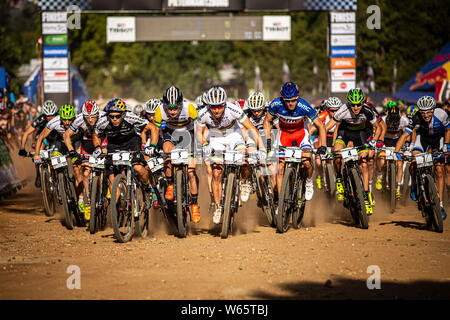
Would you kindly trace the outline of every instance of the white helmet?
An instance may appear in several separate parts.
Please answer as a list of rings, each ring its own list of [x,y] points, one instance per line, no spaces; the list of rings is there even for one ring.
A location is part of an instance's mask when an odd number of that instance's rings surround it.
[[[202,95],[203,106],[204,105],[208,104],[207,103],[207,101],[208,91],[210,90],[206,90]]]
[[[339,108],[343,105],[342,104],[341,100],[337,97],[331,97],[326,100],[326,105],[327,109],[330,108]]]
[[[43,111],[44,115],[49,116],[56,115],[58,111],[58,106],[51,100],[46,100],[42,108],[42,113]]]
[[[227,100],[227,96],[225,91],[223,88],[219,87],[213,87],[207,91],[206,102],[209,105],[220,105],[225,104]]]
[[[140,115],[141,111],[143,110],[143,106],[139,104],[138,104],[133,107],[133,111],[136,115]]]
[[[150,114],[154,114],[158,108],[159,107],[162,105],[162,101],[159,99],[149,99],[145,104],[144,108],[145,112]]]
[[[202,107],[203,105],[203,99],[202,95],[198,96],[197,97],[195,100],[195,103],[198,107]]]
[[[97,103],[93,100],[89,100],[85,102],[82,107],[82,112],[85,117],[88,117],[96,115],[99,113],[99,109]]]
[[[420,111],[431,110],[432,110],[435,108],[436,104],[436,102],[434,98],[430,96],[423,96],[418,100],[417,104],[417,108],[418,107]]]
[[[251,94],[247,100],[246,105],[247,103],[248,108],[252,110],[257,111],[261,110],[265,108],[265,100],[264,95],[260,92],[255,92]]]

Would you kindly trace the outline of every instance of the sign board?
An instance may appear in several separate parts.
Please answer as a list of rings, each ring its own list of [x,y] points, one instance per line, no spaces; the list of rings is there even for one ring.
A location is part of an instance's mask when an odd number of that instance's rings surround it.
[[[356,81],[332,81],[331,84],[331,91],[334,92],[348,92],[351,88],[355,88],[356,86]]]
[[[107,42],[136,42],[136,26],[135,17],[107,17]]]
[[[331,35],[331,45],[334,46],[355,46],[356,42],[356,36],[354,35]]]
[[[220,7],[227,7],[230,5],[229,0],[168,0],[168,6],[169,8],[190,7],[201,7],[201,8],[205,7],[209,8]]]
[[[67,32],[67,23],[43,23],[42,26],[42,33],[43,35],[52,34],[66,34]]]
[[[67,21],[67,12],[48,12],[48,11],[42,13],[42,21],[43,23],[48,22],[62,22],[66,23]]]
[[[43,71],[43,75],[44,81],[61,81],[66,80],[66,82],[69,78],[68,71],[68,69],[59,69],[57,70],[45,70]]]
[[[290,16],[263,16],[263,41],[291,41],[291,23]]]
[[[354,46],[350,46],[348,47],[331,47],[331,57],[355,57],[356,55],[356,49]]]
[[[342,80],[356,80],[356,70],[354,69],[332,69],[331,72],[331,79],[332,81],[337,80],[337,81]]]
[[[332,23],[331,26],[331,34],[355,34],[356,32],[356,24],[354,23]]]
[[[44,93],[69,93],[69,82],[67,81],[44,81]]]
[[[44,70],[53,69],[68,69],[68,58],[66,57],[62,58],[44,58],[43,60],[43,64]]]
[[[66,46],[58,46],[48,47],[44,46],[43,49],[43,57],[67,57],[68,55],[68,47]]]
[[[330,22],[333,23],[342,23],[355,22],[356,20],[356,12],[331,12],[330,15]]]
[[[331,58],[331,69],[355,69],[356,67],[356,59],[354,58]]]
[[[67,34],[62,34],[60,35],[44,35],[43,37],[44,41],[44,45],[49,46],[56,46],[67,45],[68,43],[68,39]]]

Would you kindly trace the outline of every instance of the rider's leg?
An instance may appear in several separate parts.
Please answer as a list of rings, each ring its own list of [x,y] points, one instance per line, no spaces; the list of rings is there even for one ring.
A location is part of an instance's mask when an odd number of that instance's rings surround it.
[[[369,190],[369,177],[368,158],[368,152],[361,152],[359,155],[359,159],[362,178],[364,190],[366,192],[370,191]]]
[[[442,196],[444,192],[444,164],[442,163],[436,163],[435,166],[436,179],[439,195],[442,202]]]
[[[309,201],[310,200],[312,199],[314,191],[314,185],[312,179],[314,169],[312,161],[311,153],[307,152],[306,152],[302,154],[302,162],[304,167],[306,171],[306,181],[305,185],[306,189],[305,194],[305,199]]]
[[[136,172],[144,184],[148,184],[149,182],[149,173],[147,169],[140,163],[134,163],[133,166]]]
[[[217,206],[221,205],[220,204],[221,197],[222,191],[222,180],[223,166],[220,164],[212,164],[212,178],[211,185],[214,196],[214,200]]]
[[[320,155],[316,155],[315,158],[315,167],[317,176],[316,180],[317,186],[320,190],[322,188],[322,184],[323,178],[321,175],[323,171],[321,157],[320,159]]]
[[[402,183],[403,175],[403,160],[398,160],[397,162],[396,160],[397,174],[397,178],[396,193],[399,194],[400,192],[400,187]]]
[[[173,170],[170,158],[169,158],[165,160],[164,165],[164,171],[168,186],[166,191],[165,198],[169,200],[173,200],[174,197],[173,192],[174,194],[174,189],[173,185],[174,183]],[[165,141],[163,145],[163,152],[169,155],[174,148],[174,147],[173,143],[169,141]]]

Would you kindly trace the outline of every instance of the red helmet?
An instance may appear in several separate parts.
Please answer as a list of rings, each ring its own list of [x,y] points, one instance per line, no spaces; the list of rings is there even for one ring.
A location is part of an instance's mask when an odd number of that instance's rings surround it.
[[[235,104],[239,106],[240,106],[243,110],[246,104],[246,100],[244,99],[239,99],[235,101]]]
[[[82,107],[82,112],[85,117],[93,116],[98,114],[99,113],[99,109],[98,106],[95,101],[91,100],[89,100],[85,102]]]

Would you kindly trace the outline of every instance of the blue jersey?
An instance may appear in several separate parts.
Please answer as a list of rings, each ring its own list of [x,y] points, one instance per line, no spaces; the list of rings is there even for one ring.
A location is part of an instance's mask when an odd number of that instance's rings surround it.
[[[270,103],[268,112],[273,116],[279,118],[279,122],[280,130],[290,132],[301,130],[307,128],[305,120],[305,116],[311,119],[312,122],[318,115],[312,106],[302,98],[298,98],[297,105],[293,111],[289,111],[283,102],[281,98],[276,98]]]

